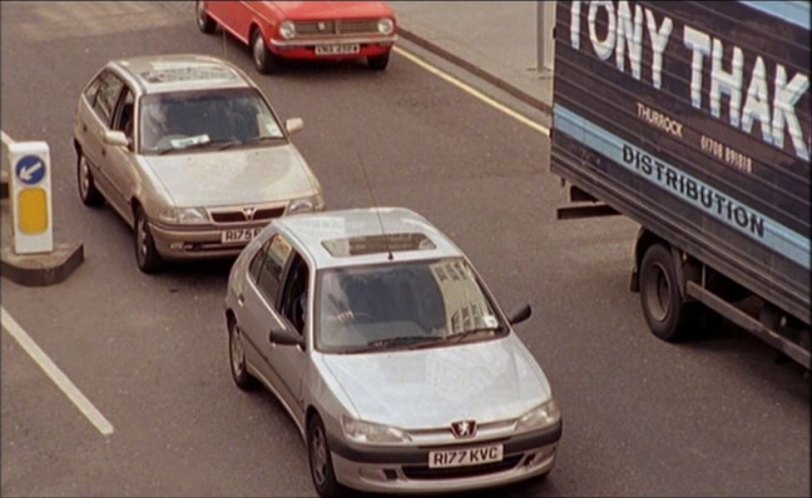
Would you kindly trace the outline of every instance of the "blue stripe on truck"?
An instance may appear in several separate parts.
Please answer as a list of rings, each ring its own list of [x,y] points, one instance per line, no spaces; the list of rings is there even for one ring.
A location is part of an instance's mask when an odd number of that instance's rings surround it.
[[[776,17],[810,31],[810,3],[807,1],[762,1],[740,0],[741,3],[769,15]]]
[[[564,134],[607,157],[619,165],[693,206],[710,215],[721,222],[800,265],[806,269],[810,269],[810,239],[790,229],[679,169],[645,150],[630,143],[559,104],[554,104],[554,129]]]

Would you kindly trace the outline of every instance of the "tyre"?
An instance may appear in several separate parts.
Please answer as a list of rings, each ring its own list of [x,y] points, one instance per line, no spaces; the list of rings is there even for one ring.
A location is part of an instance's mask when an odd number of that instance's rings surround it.
[[[686,302],[680,292],[683,282],[679,281],[671,252],[664,244],[654,244],[647,249],[642,261],[639,274],[639,284],[641,303],[645,318],[651,331],[659,338],[670,342],[674,342],[687,339],[697,334],[703,312],[702,304],[695,302]]]
[[[387,53],[379,56],[371,57],[367,57],[367,62],[370,69],[378,71],[381,71],[386,69],[388,65],[390,56],[389,51]]]
[[[88,160],[83,154],[80,149],[77,153],[77,182],[80,197],[84,205],[92,207],[98,207],[104,205],[104,199],[101,193],[97,190]]]
[[[278,68],[278,62],[275,56],[267,49],[261,32],[259,29],[255,29],[252,36],[251,45],[252,58],[255,66],[258,71],[263,74],[269,74],[275,72]]]
[[[256,379],[248,372],[246,364],[244,344],[242,336],[242,332],[235,319],[229,318],[228,323],[229,359],[231,375],[238,388],[245,391],[253,390],[256,386]]]
[[[325,498],[332,498],[346,495],[346,489],[336,480],[324,425],[320,417],[316,413],[308,423],[307,434],[308,455],[311,478],[319,496]]]
[[[211,34],[215,32],[217,28],[217,22],[208,15],[203,4],[203,2],[198,0],[195,5],[195,9],[197,24],[200,31],[207,34]]]
[[[163,261],[155,246],[154,241],[146,217],[142,208],[138,206],[135,213],[135,245],[136,261],[139,268],[144,273],[151,274],[159,272],[163,266]]]

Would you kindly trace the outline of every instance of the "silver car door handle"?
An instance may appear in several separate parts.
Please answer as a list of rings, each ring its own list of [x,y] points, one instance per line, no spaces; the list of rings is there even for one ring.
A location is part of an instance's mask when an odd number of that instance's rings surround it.
[[[237,295],[237,301],[240,306],[244,305],[245,299],[243,294],[241,293]]]

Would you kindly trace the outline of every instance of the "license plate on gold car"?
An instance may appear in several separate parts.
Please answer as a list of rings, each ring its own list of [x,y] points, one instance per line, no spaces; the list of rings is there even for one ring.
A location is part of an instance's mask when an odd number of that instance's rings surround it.
[[[428,464],[429,468],[441,468],[469,466],[503,461],[503,444],[489,446],[451,450],[429,451]]]
[[[262,229],[260,228],[249,228],[245,229],[232,229],[221,232],[221,243],[225,244],[230,243],[246,243],[251,241],[255,236],[259,234]]]
[[[341,44],[339,45],[319,45],[315,46],[315,55],[335,55],[358,54],[360,51],[360,44]]]

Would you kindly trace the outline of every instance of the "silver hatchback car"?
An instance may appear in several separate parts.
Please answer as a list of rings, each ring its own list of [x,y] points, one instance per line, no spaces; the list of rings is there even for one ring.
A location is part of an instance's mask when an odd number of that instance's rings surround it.
[[[161,268],[163,260],[234,256],[272,219],[286,214],[323,210],[324,204],[320,184],[288,136],[303,126],[301,118],[288,119],[283,127],[271,106],[249,77],[225,60],[199,55],[165,55],[110,61],[90,81],[79,98],[74,129],[78,184],[81,199],[87,206],[100,206],[105,199],[135,231],[136,262],[142,271],[153,272]]]
[[[307,444],[311,477],[319,496],[332,496],[348,487],[366,491],[405,492],[460,491],[504,484],[544,475],[552,469],[562,429],[560,412],[543,371],[511,328],[531,315],[528,304],[506,317],[462,251],[422,216],[402,208],[374,208],[296,215],[275,220],[241,252],[230,273],[225,304],[231,374],[238,387],[249,390],[259,381],[275,394],[297,425]]]

